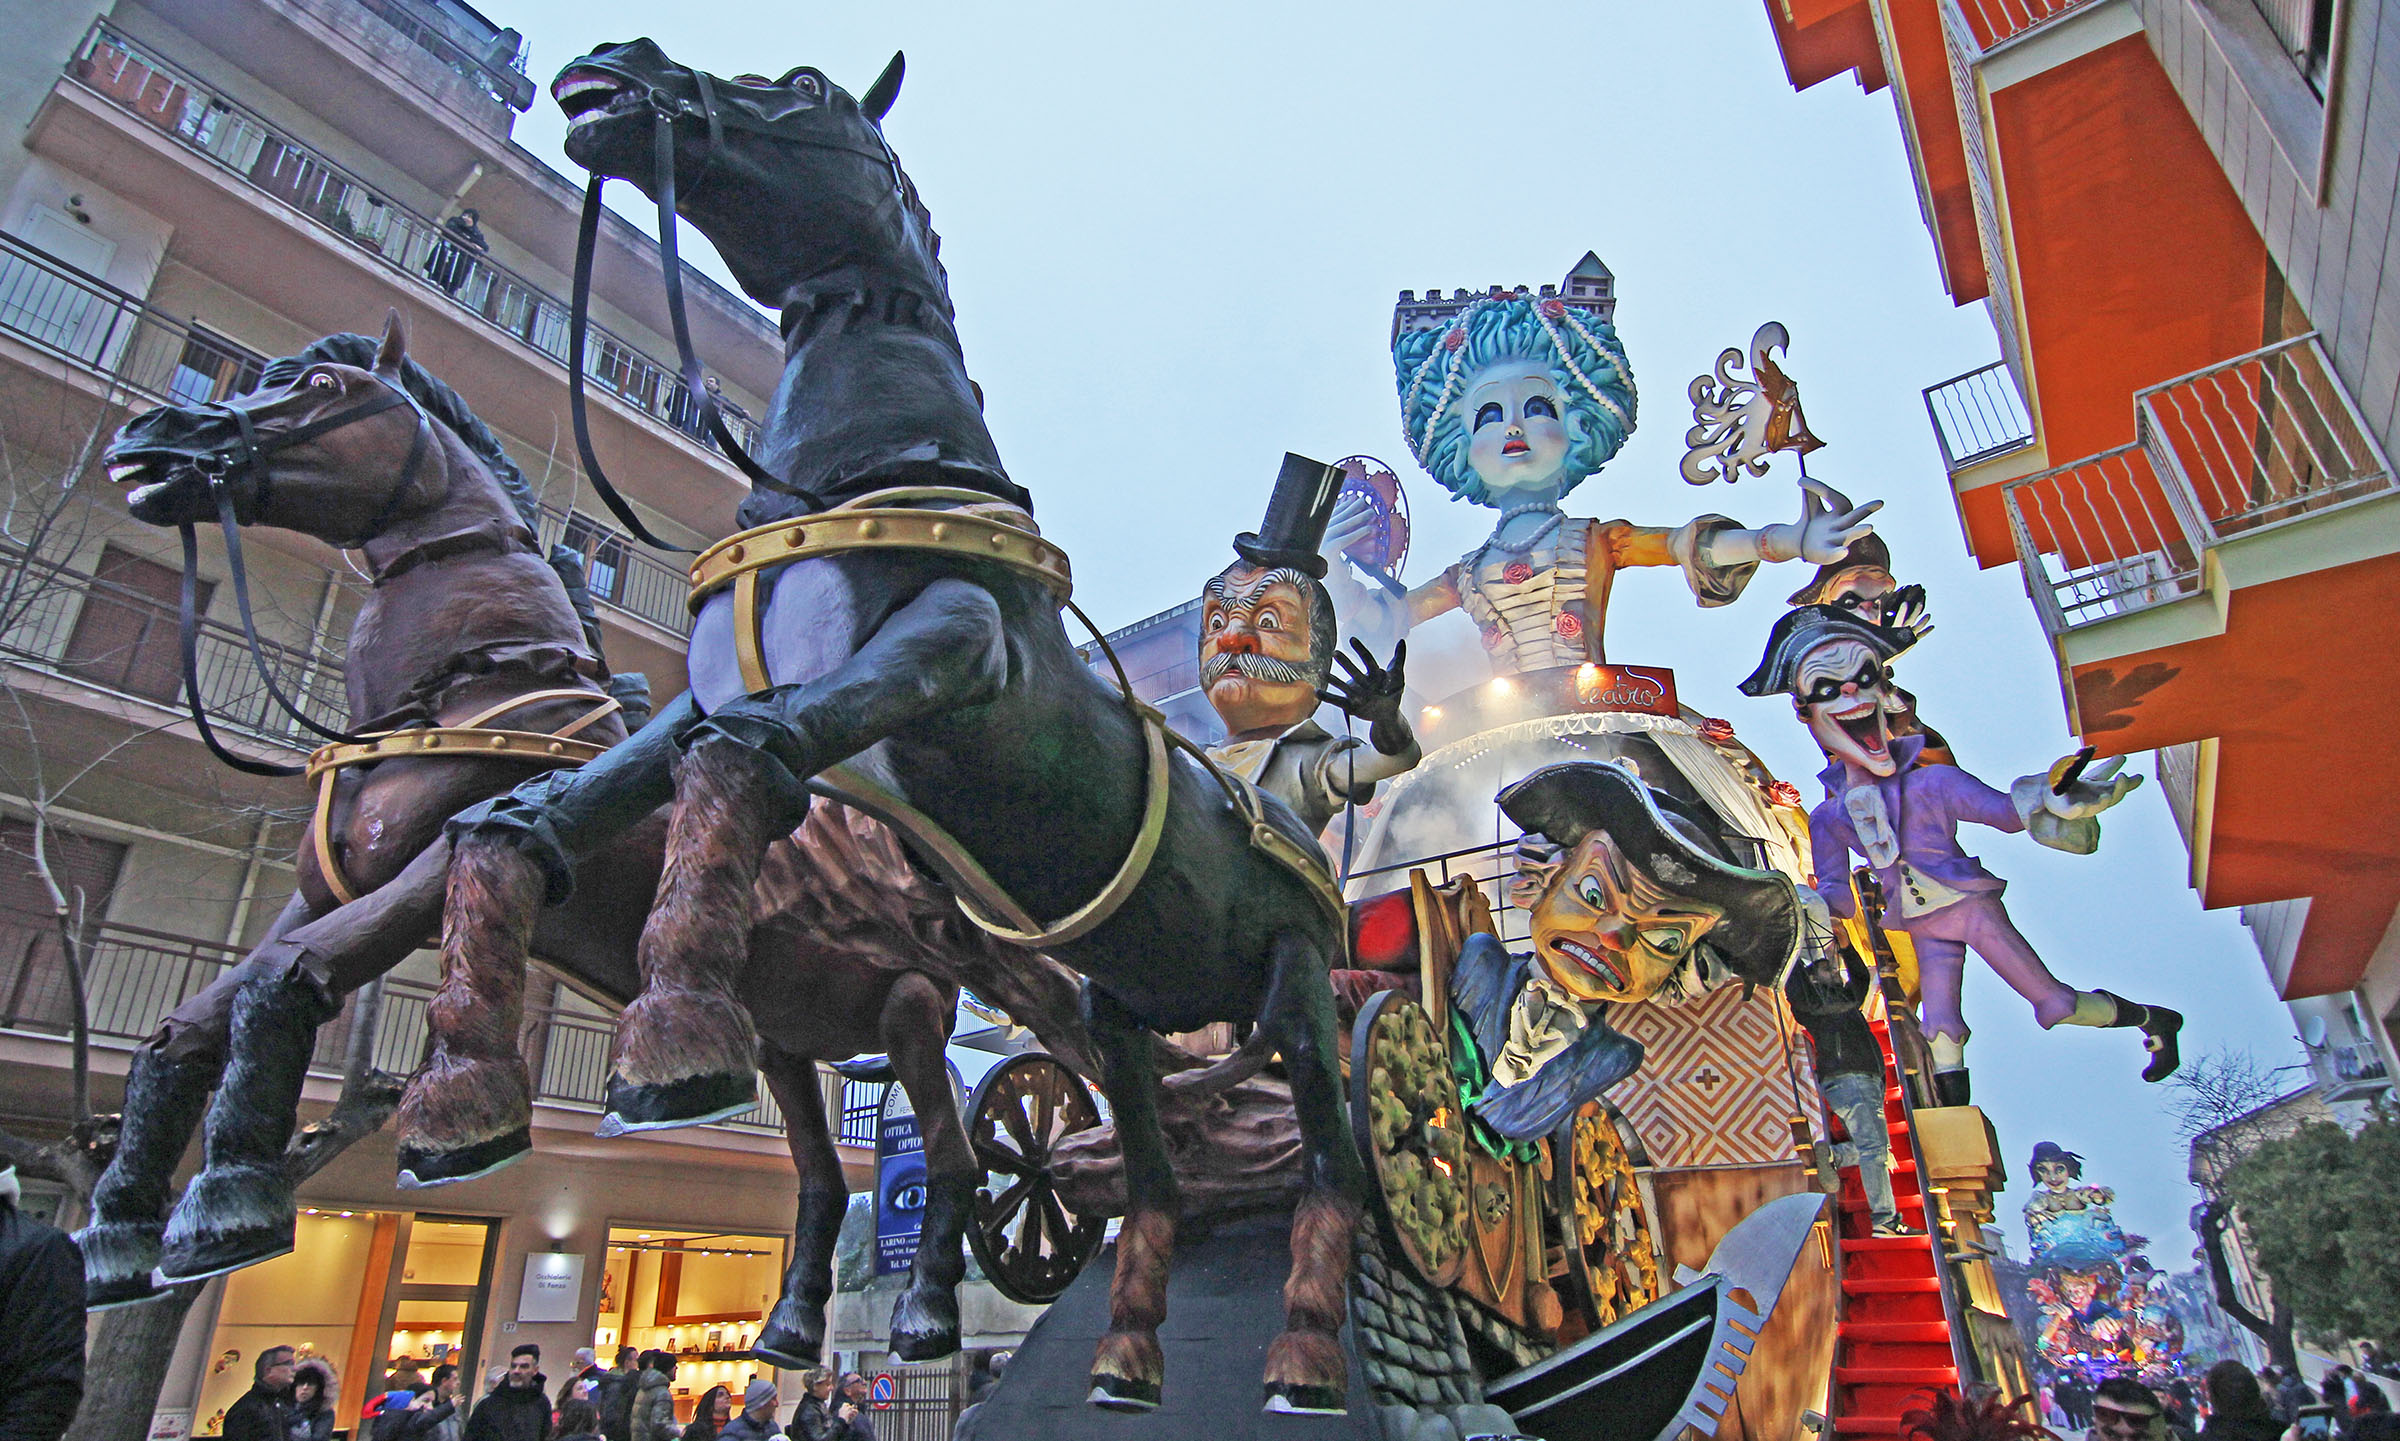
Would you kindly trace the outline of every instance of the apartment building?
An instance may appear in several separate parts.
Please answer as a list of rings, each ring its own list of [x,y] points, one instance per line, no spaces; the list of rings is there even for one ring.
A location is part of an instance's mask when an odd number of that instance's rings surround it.
[[[2400,634],[2400,504],[2388,461],[2400,426],[2400,236],[2394,227],[2400,151],[2400,5],[2387,0],[1766,0],[1767,15],[1795,88],[1847,74],[1894,104],[1943,284],[1956,302],[1988,308],[2002,359],[1924,391],[1967,546],[1982,566],[2016,565],[2056,660],[2069,721],[2103,756],[2150,749],[2190,854],[2190,882],[2209,908],[2239,906],[2335,1100],[2385,1092],[2400,997],[2400,829],[2391,824],[2400,778],[2390,761],[2400,710],[2391,662]]]
[[[520,40],[457,0],[0,0],[0,498],[0,1060],[0,1126],[52,1135],[69,1119],[72,991],[47,894],[27,864],[38,818],[52,871],[77,898],[98,1107],[113,1107],[128,1047],[256,940],[293,886],[288,860],[311,799],[300,780],[252,780],[215,763],[179,711],[176,609],[182,566],[175,533],[135,524],[91,460],[129,413],[241,393],[267,359],[331,331],[378,330],[388,307],[408,317],[414,357],[458,389],[500,436],[541,497],[541,538],[586,558],[613,667],[646,673],[661,702],[683,688],[683,573],[628,543],[592,502],[568,439],[565,356],[578,186],[511,142],[512,121],[535,99]],[[592,1138],[610,1027],[588,1001],[538,980],[526,1044],[539,1082],[535,1157],[494,1177],[440,1191],[396,1193],[389,1133],[361,1145],[307,1186],[297,1252],[212,1284],[186,1327],[155,1434],[213,1434],[264,1344],[302,1344],[340,1369],[344,1427],[391,1362],[404,1357],[490,1366],[521,1340],[539,1341],[554,1380],[579,1344],[630,1342],[684,1351],[688,1393],[761,1369],[740,1354],[776,1291],[793,1211],[789,1163],[771,1103],[722,1125],[605,1142]],[[673,366],[653,241],[611,215],[601,231],[588,366],[597,447],[654,531],[692,542],[727,531],[744,484],[705,439]],[[367,581],[341,554],[295,534],[258,530],[245,543],[267,661],[304,711],[344,725],[344,640]],[[250,667],[218,542],[202,538],[200,686],[231,746],[258,759],[293,763],[316,742],[274,710]],[[759,416],[782,365],[776,327],[743,299],[687,272],[694,340],[733,405]],[[374,1047],[378,1065],[406,1073],[420,1055],[434,957],[421,952],[386,982]],[[829,1084],[855,1180],[871,1169],[874,1096]],[[328,1025],[309,1104],[329,1102],[348,1024]],[[566,1278],[567,1307],[536,1309],[534,1275]]]

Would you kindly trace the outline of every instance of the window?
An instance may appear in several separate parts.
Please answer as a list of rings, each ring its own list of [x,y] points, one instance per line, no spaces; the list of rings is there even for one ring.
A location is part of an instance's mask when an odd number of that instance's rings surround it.
[[[2280,44],[2291,57],[2320,101],[2324,96],[2329,70],[2335,0],[2253,0]]]
[[[111,545],[104,548],[67,645],[62,668],[78,678],[106,688],[159,700],[173,699],[182,684],[177,621],[182,577],[174,570]],[[196,594],[199,609],[204,615],[214,584],[202,581]]]
[[[0,1026],[67,1031],[73,1024],[72,991],[66,970],[60,935],[48,893],[34,867],[33,826],[22,820],[0,821]],[[51,872],[72,903],[81,891],[84,925],[81,934],[87,942],[106,912],[126,854],[126,846],[50,828],[45,835]]]
[[[588,587],[593,597],[614,603],[622,602],[629,556],[626,540],[579,512],[570,512],[560,543],[581,557],[586,567]]]
[[[213,403],[255,389],[263,369],[264,358],[195,324],[190,330],[166,389],[171,400],[178,405],[197,405]]]

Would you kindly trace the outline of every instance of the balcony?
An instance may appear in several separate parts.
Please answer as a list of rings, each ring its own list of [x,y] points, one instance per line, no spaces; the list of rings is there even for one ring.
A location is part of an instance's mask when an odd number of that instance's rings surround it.
[[[132,1045],[150,1034],[162,1018],[243,959],[241,950],[219,943],[131,926],[103,923],[91,927],[87,956],[88,1026],[94,1041]],[[534,1098],[541,1103],[597,1112],[603,1103],[613,1025],[608,1018],[553,1008],[528,1010],[529,1029],[542,1035]],[[56,946],[17,945],[0,958],[0,1030],[62,1037],[72,1029],[71,989]],[[419,982],[386,981],[373,1052],[374,1066],[401,1076],[417,1070],[429,1042],[426,1016],[433,988]],[[335,1020],[320,1028],[310,1069],[321,1076],[340,1075],[355,997]],[[735,1130],[782,1132],[783,1116],[762,1086],[759,1105],[720,1124]],[[48,935],[51,918],[0,911],[0,934]],[[873,1145],[871,1122],[861,1142],[846,1113],[842,1140],[849,1144]]]
[[[1943,0],[1944,20],[1954,32],[1973,38],[1970,56],[1985,52],[2087,4],[2091,0]]]
[[[1948,473],[1953,473],[2025,448],[2034,442],[2033,426],[2014,378],[2004,362],[1996,362],[1925,388],[1923,397]]]
[[[288,208],[452,308],[565,364],[570,308],[566,302],[483,254],[468,237],[390,200],[356,175],[281,131],[188,70],[176,65],[103,23],[95,24],[65,69],[71,81],[271,201]],[[713,449],[698,423],[698,407],[675,370],[597,323],[590,328],[585,359],[589,381],[624,404]],[[728,414],[728,426],[747,449],[756,443],[756,428],[745,415]]]
[[[2003,486],[2003,500],[2027,587],[2054,642],[2090,626],[2199,595],[2208,581],[2206,559],[2230,542],[2246,540],[2392,493],[2391,469],[2366,431],[2312,331],[2137,394],[2137,439],[2130,444]]]
[[[524,39],[513,30],[497,30],[478,38],[462,34],[456,16],[418,0],[351,0],[373,14],[494,99],[521,113],[531,107],[537,89],[525,73]]]
[[[2386,1063],[2379,1047],[2371,1042],[2360,1041],[2344,1044],[2330,1044],[2310,1048],[2310,1060],[2324,1099],[2329,1103],[2364,1100],[2390,1089]]]

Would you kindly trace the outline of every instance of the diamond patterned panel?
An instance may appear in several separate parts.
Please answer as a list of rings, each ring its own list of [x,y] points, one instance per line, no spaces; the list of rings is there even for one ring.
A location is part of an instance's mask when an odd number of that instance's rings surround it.
[[[1763,987],[1745,1000],[1738,984],[1680,1006],[1648,1004],[1612,1008],[1608,1022],[1644,1044],[1643,1067],[1608,1093],[1642,1139],[1652,1166],[1670,1168],[1777,1163],[1791,1160],[1793,1144],[1789,1121],[1796,1107],[1813,1121],[1819,1116],[1807,1033],[1787,1025],[1783,1010]]]

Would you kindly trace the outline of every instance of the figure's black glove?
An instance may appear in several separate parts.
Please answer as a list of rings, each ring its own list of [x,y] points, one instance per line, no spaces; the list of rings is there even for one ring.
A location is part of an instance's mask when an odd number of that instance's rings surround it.
[[[1389,667],[1379,665],[1363,643],[1355,639],[1349,643],[1359,659],[1355,662],[1338,648],[1332,657],[1341,674],[1331,676],[1318,693],[1321,700],[1334,705],[1355,718],[1371,723],[1370,737],[1378,750],[1387,755],[1399,753],[1414,738],[1402,715],[1405,680],[1406,641],[1397,642]]]

